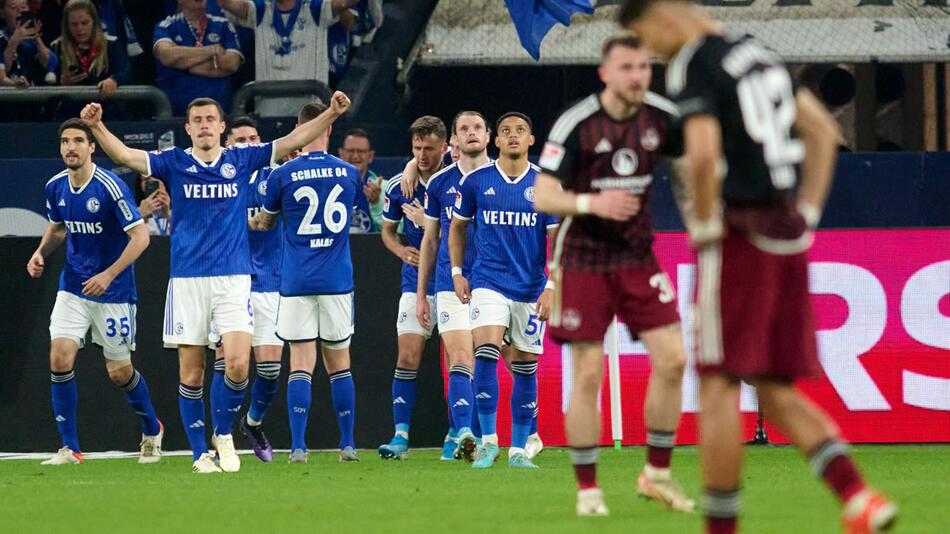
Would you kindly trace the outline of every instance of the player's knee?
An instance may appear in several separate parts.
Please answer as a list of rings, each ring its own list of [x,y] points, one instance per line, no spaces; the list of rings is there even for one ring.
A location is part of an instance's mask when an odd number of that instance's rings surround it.
[[[200,365],[182,365],[179,370],[179,379],[180,383],[190,386],[201,387],[204,382],[204,364]]]
[[[602,378],[602,369],[591,366],[574,370],[574,380],[573,387],[581,393],[589,393],[598,391],[600,387]]]
[[[415,370],[419,368],[421,361],[421,355],[412,350],[401,349],[398,354],[397,361],[397,367],[404,369],[410,369]]]
[[[225,359],[225,374],[235,380],[243,380],[248,377],[249,367],[249,362],[245,360],[243,361],[236,361]]]
[[[65,343],[58,343],[56,339],[51,345],[50,354],[50,367],[52,371],[59,372],[66,372],[72,369],[74,363],[76,351],[72,347]]]
[[[133,367],[130,362],[129,364],[123,366],[111,367],[108,370],[109,379],[117,386],[122,386],[128,383],[132,376],[134,371]]]
[[[678,383],[682,381],[687,359],[685,351],[679,350],[670,350],[661,355],[655,360],[656,365],[654,371],[665,381],[672,383]]]

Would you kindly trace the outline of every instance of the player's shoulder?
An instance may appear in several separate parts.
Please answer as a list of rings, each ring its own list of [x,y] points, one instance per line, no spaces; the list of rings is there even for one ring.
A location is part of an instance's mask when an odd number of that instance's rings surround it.
[[[273,166],[267,166],[263,167],[258,170],[254,171],[251,175],[250,180],[251,185],[256,182],[267,180],[274,170],[280,166],[278,164]]]
[[[601,109],[598,93],[593,93],[571,105],[563,111],[552,127],[547,139],[560,144],[563,144],[578,125],[589,118]]]
[[[56,174],[49,179],[46,184],[45,188],[48,190],[59,187],[64,183],[63,179],[68,177],[68,170],[64,170]]]
[[[93,175],[93,179],[98,188],[102,189],[113,201],[117,201],[124,197],[128,191],[128,186],[114,173],[97,165],[94,170]]]
[[[180,155],[191,156],[191,148],[183,150],[175,146],[152,150],[147,153],[165,159],[177,159]]]
[[[677,106],[670,100],[665,97],[651,91],[649,91],[645,94],[644,101],[645,105],[660,111],[671,117],[675,117],[679,116],[679,112]]]
[[[385,184],[385,194],[392,198],[397,198],[402,196],[402,191],[400,186],[401,180],[403,173],[399,173],[387,180]]]
[[[483,178],[483,176],[492,176],[496,175],[496,161],[490,161],[476,168],[467,174],[462,175],[459,181],[459,185],[463,185],[467,182],[473,182]]]
[[[436,189],[449,180],[454,176],[458,176],[458,162],[453,162],[453,163],[439,170],[430,177],[428,189]]]

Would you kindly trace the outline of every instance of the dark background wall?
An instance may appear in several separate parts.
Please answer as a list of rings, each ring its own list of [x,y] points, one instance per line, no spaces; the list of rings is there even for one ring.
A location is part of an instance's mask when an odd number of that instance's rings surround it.
[[[49,341],[48,326],[64,256],[62,247],[48,262],[46,275],[37,281],[27,277],[25,265],[38,243],[38,238],[1,238],[0,243],[0,264],[5,275],[0,281],[0,313],[5,316],[0,325],[0,421],[6,421],[0,435],[0,452],[55,451],[60,445],[51,409],[48,359]],[[357,395],[355,439],[359,447],[376,447],[392,436],[391,382],[396,360],[395,320],[399,296],[399,261],[385,250],[378,235],[353,236],[352,245],[356,287],[356,331],[351,348],[352,366]],[[165,448],[171,450],[188,449],[180,421],[177,400],[178,368],[176,352],[162,349],[161,328],[168,271],[168,239],[155,238],[136,266],[139,292],[137,349],[132,362],[146,377],[157,413],[166,425]],[[100,348],[94,345],[80,351],[75,368],[79,393],[78,428],[83,451],[136,450],[141,435],[138,419],[127,405],[125,395],[108,380]],[[419,376],[419,391],[414,420],[424,423],[413,426],[411,439],[416,446],[440,446],[448,425],[436,339],[428,343]],[[319,362],[313,380],[313,409],[310,416],[307,439],[311,448],[336,448],[338,440],[338,430],[329,395],[329,380]],[[276,448],[287,448],[290,443],[285,397],[288,356],[286,347],[280,390],[268,415],[265,428]],[[208,397],[212,355],[209,351],[205,390]]]

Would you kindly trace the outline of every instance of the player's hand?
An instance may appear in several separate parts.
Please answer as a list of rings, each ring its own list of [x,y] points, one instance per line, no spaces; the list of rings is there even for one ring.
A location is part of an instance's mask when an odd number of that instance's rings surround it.
[[[428,300],[424,295],[420,298],[417,298],[416,311],[416,317],[420,325],[427,330],[431,328],[430,306]]]
[[[686,225],[689,236],[690,247],[695,250],[700,250],[714,244],[720,243],[727,233],[726,227],[720,216],[716,220],[705,224],[700,223],[696,220],[687,221]]]
[[[471,299],[471,291],[469,281],[462,275],[456,275],[452,277],[456,295],[463,304],[469,304]]]
[[[419,263],[419,251],[414,247],[408,246],[404,246],[400,253],[400,257],[403,262],[414,267],[418,267]]]
[[[381,190],[381,186],[378,182],[370,181],[364,186],[363,191],[367,199],[370,204],[376,204],[380,198]]]
[[[406,198],[411,198],[417,189],[420,179],[418,171],[418,166],[416,160],[413,158],[406,164],[400,180],[400,187],[403,194]]]
[[[544,289],[536,304],[536,312],[538,320],[543,322],[549,320],[551,309],[551,303],[553,296],[554,289]]]
[[[338,115],[342,115],[350,108],[351,102],[347,95],[340,91],[335,91],[330,99],[331,105],[331,109]]]
[[[97,126],[100,122],[102,118],[102,109],[100,103],[91,103],[84,106],[80,114],[80,118],[87,126],[92,127]]]
[[[421,205],[417,204],[419,202],[415,200],[411,203],[403,204],[402,209],[404,216],[410,220],[416,227],[420,228],[424,227],[425,223],[424,211]]]
[[[107,98],[113,96],[117,88],[117,82],[112,78],[110,77],[104,80],[103,80],[97,85],[99,92],[100,96]]]
[[[33,278],[38,278],[42,276],[45,268],[45,260],[39,252],[35,252],[28,261],[27,268],[28,274]]]
[[[591,196],[591,201],[590,205],[591,213],[601,218],[616,221],[627,221],[636,215],[640,209],[640,198],[629,191],[625,190],[608,190]]]
[[[95,297],[98,297],[102,295],[106,292],[114,278],[108,271],[104,271],[83,282],[83,295]]]

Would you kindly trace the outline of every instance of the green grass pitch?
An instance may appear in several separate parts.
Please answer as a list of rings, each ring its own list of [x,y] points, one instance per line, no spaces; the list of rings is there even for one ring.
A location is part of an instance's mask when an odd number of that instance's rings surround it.
[[[440,463],[437,450],[413,450],[410,461],[380,461],[374,451],[362,450],[359,464],[339,464],[335,453],[311,453],[309,465],[286,464],[287,454],[279,454],[272,464],[263,464],[252,456],[242,455],[242,470],[235,474],[197,475],[190,473],[190,457],[166,457],[157,465],[139,466],[134,459],[88,460],[81,466],[40,466],[38,461],[0,461],[0,518],[6,533],[49,532],[288,533],[303,532],[482,532],[551,532],[701,533],[701,517],[674,513],[635,497],[635,479],[646,455],[641,447],[620,450],[602,449],[598,475],[611,511],[610,517],[578,519],[574,514],[575,487],[566,449],[547,449],[538,457],[539,471],[514,471],[501,460],[492,470],[476,471],[461,462]],[[805,461],[792,448],[745,448],[743,533],[833,533],[838,531],[838,507],[828,490],[811,476]],[[900,533],[950,532],[950,446],[856,446],[855,457],[870,481],[902,506],[896,531]],[[674,473],[691,496],[699,496],[698,449],[686,446],[674,454]]]

